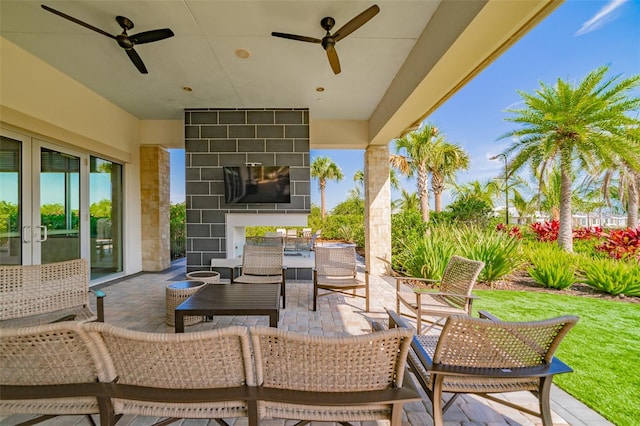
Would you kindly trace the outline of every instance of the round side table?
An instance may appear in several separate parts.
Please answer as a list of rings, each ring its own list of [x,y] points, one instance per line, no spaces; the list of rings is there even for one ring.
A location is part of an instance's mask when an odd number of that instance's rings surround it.
[[[213,283],[220,283],[220,274],[215,271],[194,271],[186,274],[187,279],[191,280],[202,281],[208,284]]]
[[[201,280],[199,281],[181,281],[170,284],[166,287],[166,315],[165,320],[167,325],[171,326],[175,326],[175,308],[185,300],[207,284],[207,283]],[[195,324],[202,321],[204,317],[200,316],[185,316],[184,321],[185,326]]]

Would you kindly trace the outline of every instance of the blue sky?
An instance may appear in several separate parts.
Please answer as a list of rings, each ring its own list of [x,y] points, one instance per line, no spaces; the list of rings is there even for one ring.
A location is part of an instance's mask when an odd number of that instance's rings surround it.
[[[457,181],[461,183],[476,180],[485,182],[499,176],[504,169],[504,162],[488,159],[501,151],[511,142],[497,139],[504,133],[513,129],[515,124],[505,121],[507,108],[516,106],[522,100],[516,91],[534,92],[542,82],[552,84],[559,78],[575,81],[580,80],[589,72],[602,65],[610,65],[610,76],[621,74],[626,77],[640,73],[640,0],[567,0],[554,12],[464,87],[427,119],[437,125],[448,141],[461,145],[471,156],[470,170],[458,174]],[[328,156],[341,168],[345,178],[340,182],[328,181],[326,192],[327,209],[331,209],[346,198],[350,189],[354,187],[353,176],[357,169],[363,169],[363,152],[358,150],[311,150],[311,159],[320,156]],[[184,155],[182,150],[171,150],[171,202],[184,201]],[[320,196],[317,183],[314,179],[311,190],[312,203],[320,204]],[[401,185],[408,191],[415,192],[415,182],[404,180]],[[443,199],[445,204],[451,200],[446,190]],[[392,199],[399,198],[394,192]],[[395,151],[390,144],[390,153]]]

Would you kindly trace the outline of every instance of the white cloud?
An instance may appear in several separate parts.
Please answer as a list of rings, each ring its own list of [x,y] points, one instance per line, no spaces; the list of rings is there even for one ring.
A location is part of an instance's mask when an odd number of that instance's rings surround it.
[[[613,19],[612,13],[626,2],[628,0],[612,0],[607,4],[595,14],[592,18],[585,22],[584,22],[582,26],[575,34],[577,36],[583,35],[600,28],[606,23]]]

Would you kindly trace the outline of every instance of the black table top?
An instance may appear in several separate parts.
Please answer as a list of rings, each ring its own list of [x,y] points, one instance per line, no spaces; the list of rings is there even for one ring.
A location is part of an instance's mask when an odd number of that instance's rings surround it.
[[[247,284],[235,283],[233,284],[208,284],[178,306],[174,309],[182,311],[209,309],[218,311],[225,310],[245,310],[249,311],[267,309],[279,309],[280,299],[280,284]]]

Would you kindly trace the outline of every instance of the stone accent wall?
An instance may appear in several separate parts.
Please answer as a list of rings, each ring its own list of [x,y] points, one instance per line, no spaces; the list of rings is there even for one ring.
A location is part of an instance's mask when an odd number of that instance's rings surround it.
[[[225,214],[230,213],[253,213],[266,214],[309,213],[311,208],[309,153],[309,118],[308,109],[210,109],[185,109],[186,206],[187,210],[187,271],[209,269],[211,258],[226,258],[226,243]],[[287,204],[224,205],[223,166],[242,166],[247,163],[259,163],[264,166],[289,165],[291,181],[291,202]]]
[[[365,162],[364,166],[365,182],[365,252],[367,269],[374,275],[384,275],[386,269],[384,264],[377,257],[391,259],[391,235],[390,220],[391,216],[390,203],[389,158],[388,146],[384,146],[369,146],[365,152]]]
[[[142,216],[141,224],[142,246],[142,271],[161,271],[169,268],[171,263],[170,253],[170,159],[168,151],[160,146],[142,145],[140,149],[141,212]]]

